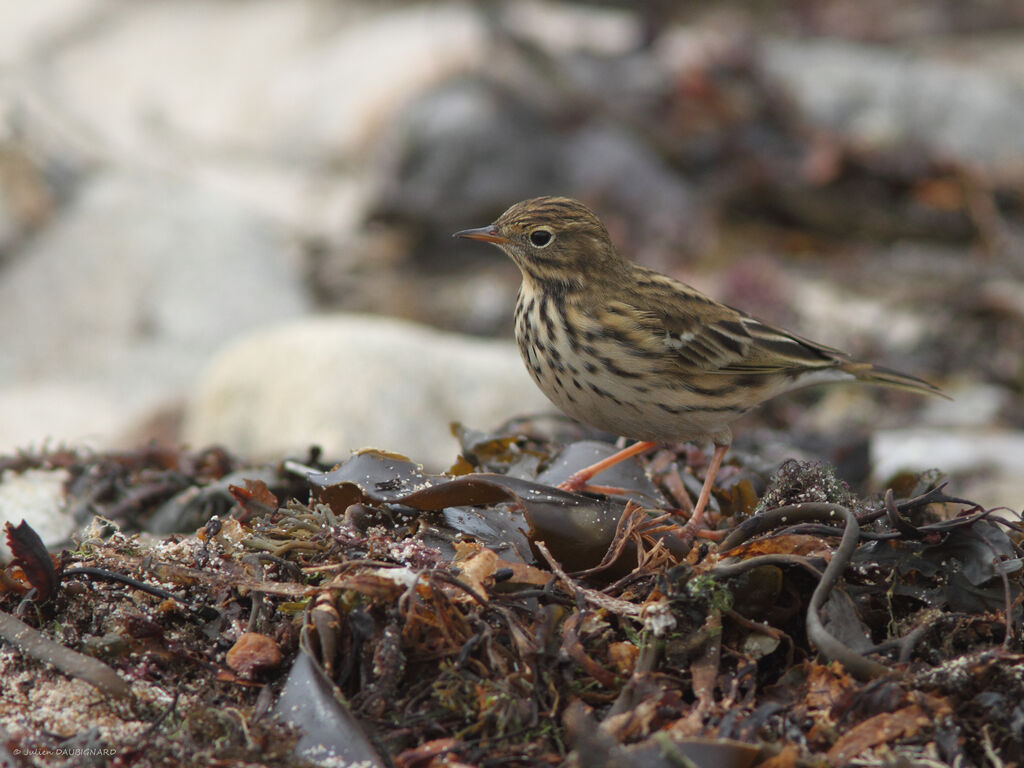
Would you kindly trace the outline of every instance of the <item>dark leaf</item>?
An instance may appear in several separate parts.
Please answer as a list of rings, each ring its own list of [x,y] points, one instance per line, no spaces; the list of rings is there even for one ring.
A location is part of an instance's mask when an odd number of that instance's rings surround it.
[[[278,499],[262,480],[245,478],[245,489],[235,485],[229,485],[228,489],[242,511],[237,516],[240,521],[245,522],[257,517],[274,511],[278,505]]]
[[[295,749],[296,754],[320,765],[362,765],[368,768],[381,768],[385,765],[357,720],[342,701],[335,688],[304,643],[294,661],[274,711],[281,719],[300,729],[302,735]]]
[[[319,501],[329,504],[336,515],[342,515],[352,503],[397,504],[425,512],[443,512],[445,522],[459,533],[473,536],[499,552],[510,544],[520,558],[525,559],[532,541],[544,541],[557,559],[569,570],[583,570],[599,563],[610,545],[627,502],[619,497],[601,497],[567,492],[539,483],[498,474],[480,473],[452,478],[425,474],[411,462],[372,451],[361,453],[331,472],[310,475],[309,480]],[[681,542],[671,535],[663,535],[664,542],[670,550],[684,552]],[[636,551],[627,547],[624,562]],[[476,507],[493,507],[485,511]]]
[[[38,602],[46,602],[55,595],[59,582],[59,578],[52,559],[41,539],[34,529],[23,520],[16,528],[10,523],[5,523],[8,546],[13,555],[12,563],[20,567],[31,585],[36,589]]]

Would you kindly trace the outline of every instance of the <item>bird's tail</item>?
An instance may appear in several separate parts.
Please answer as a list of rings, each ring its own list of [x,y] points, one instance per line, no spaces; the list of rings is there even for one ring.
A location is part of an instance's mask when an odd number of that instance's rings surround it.
[[[935,395],[948,399],[952,399],[939,388],[922,379],[890,369],[883,367],[861,362],[851,362],[841,366],[841,369],[853,375],[859,380],[883,386],[889,386],[919,393]]]

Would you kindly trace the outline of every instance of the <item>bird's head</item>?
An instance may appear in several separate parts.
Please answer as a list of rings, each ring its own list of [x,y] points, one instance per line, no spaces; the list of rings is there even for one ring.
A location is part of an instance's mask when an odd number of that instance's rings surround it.
[[[453,236],[495,244],[511,257],[523,273],[524,279],[545,285],[580,286],[582,282],[618,270],[623,263],[611,242],[606,229],[596,215],[580,202],[564,197],[540,197],[513,204],[492,225],[458,232]]]

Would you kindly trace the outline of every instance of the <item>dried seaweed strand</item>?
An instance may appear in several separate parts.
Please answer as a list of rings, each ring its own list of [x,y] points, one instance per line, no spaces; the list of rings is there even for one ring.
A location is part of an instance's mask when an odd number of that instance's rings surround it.
[[[548,563],[554,573],[569,592],[579,600],[587,600],[598,607],[618,615],[639,617],[642,612],[642,607],[634,603],[609,596],[599,591],[582,587],[570,578],[542,541],[536,541],[534,544]]]
[[[850,673],[861,680],[868,680],[893,672],[888,667],[873,661],[852,650],[828,632],[822,623],[819,612],[830,592],[851,560],[860,540],[859,522],[850,509],[837,504],[816,502],[784,506],[764,512],[744,522],[721,543],[720,552],[732,549],[753,536],[777,526],[794,522],[819,521],[830,522],[840,515],[845,521],[844,533],[841,540],[812,595],[808,608],[806,621],[808,637],[823,655],[841,662]],[[762,562],[764,558],[752,558]]]
[[[151,585],[131,577],[101,568],[86,566],[67,569],[63,572],[63,576],[83,575],[124,584],[138,590],[166,599],[171,599],[184,605],[184,600],[179,596],[165,589]]]
[[[5,612],[0,611],[0,638],[10,643],[32,658],[52,665],[69,676],[79,678],[92,685],[104,694],[121,699],[127,698],[131,695],[130,686],[110,667],[98,660],[68,648],[47,638],[44,634]]]
[[[814,591],[809,604],[806,619],[808,638],[825,656],[840,661],[851,674],[861,680],[868,680],[892,673],[890,669],[855,652],[832,635],[823,627],[819,612],[832,588],[848,566],[859,543],[859,525],[851,510],[838,504],[814,503],[794,505],[806,512],[816,511],[823,516],[843,515],[846,520],[846,527],[840,543]]]

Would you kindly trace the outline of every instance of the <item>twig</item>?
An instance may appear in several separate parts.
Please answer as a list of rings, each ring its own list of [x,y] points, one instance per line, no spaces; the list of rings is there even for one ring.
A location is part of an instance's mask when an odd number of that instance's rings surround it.
[[[121,699],[131,697],[131,690],[129,684],[117,675],[116,671],[97,659],[78,652],[47,638],[44,634],[5,612],[0,611],[0,638],[10,643],[32,658],[52,665],[67,675],[81,679],[98,689],[101,693]]]

